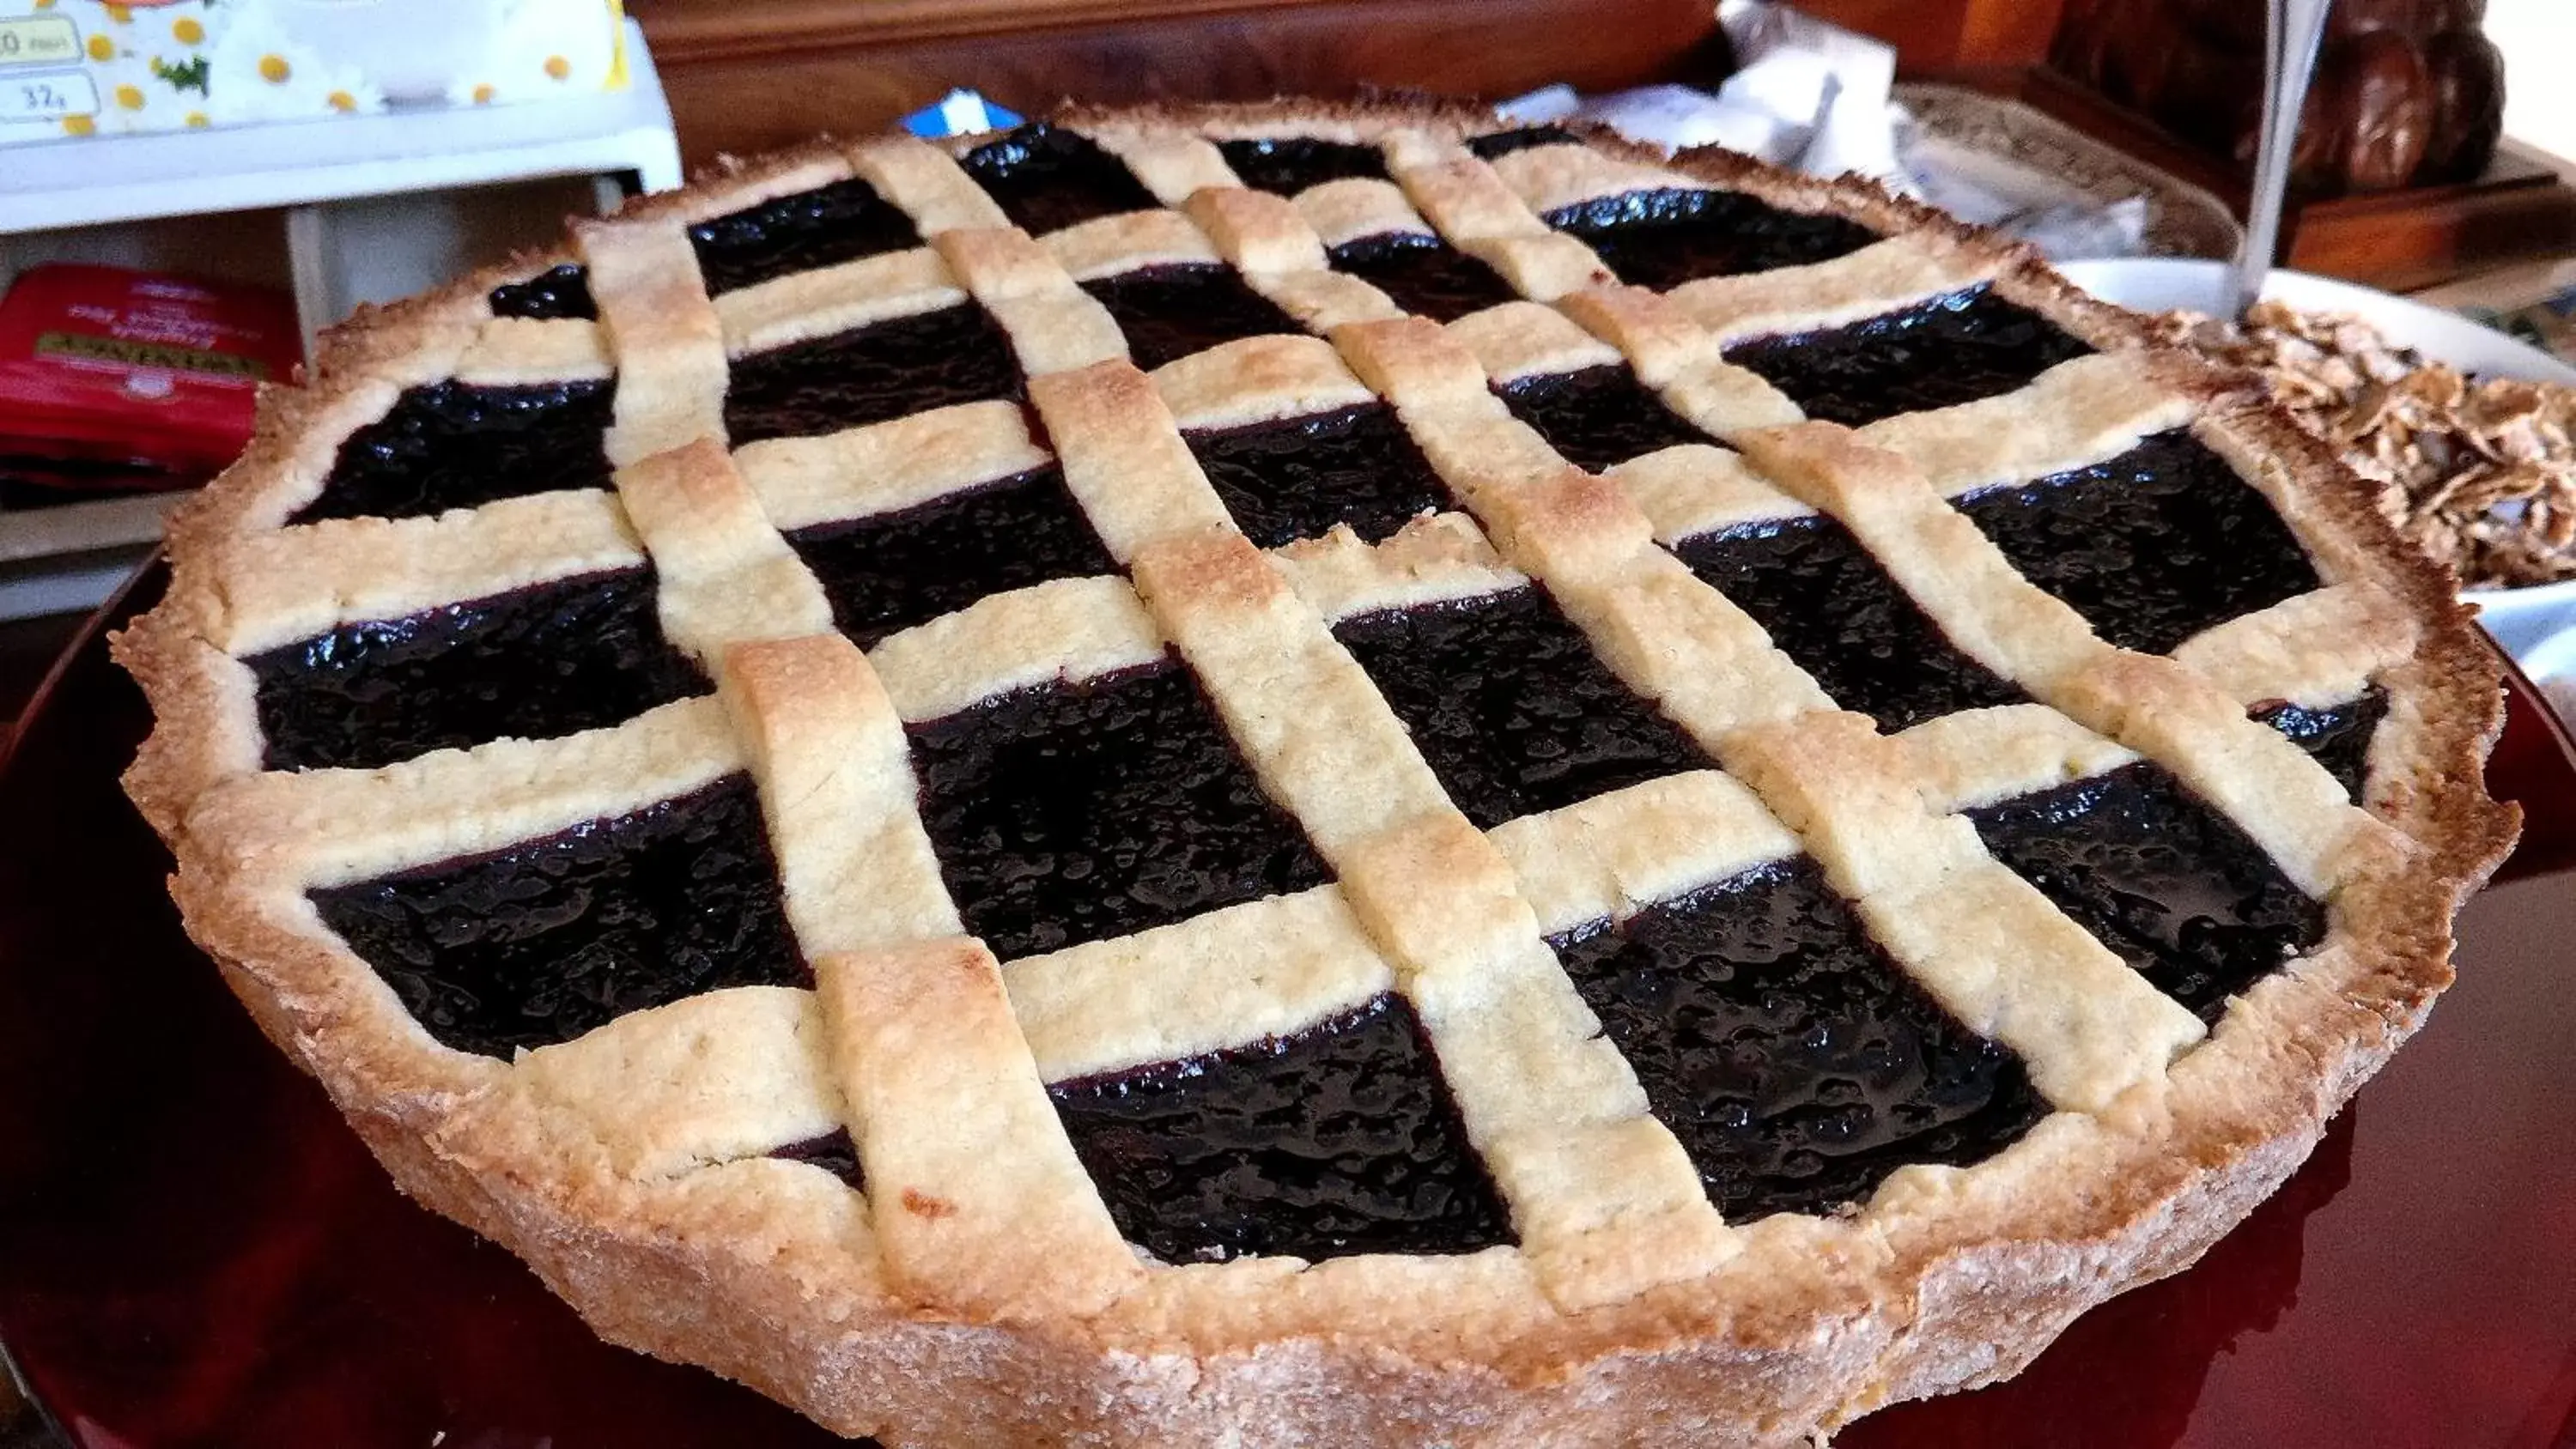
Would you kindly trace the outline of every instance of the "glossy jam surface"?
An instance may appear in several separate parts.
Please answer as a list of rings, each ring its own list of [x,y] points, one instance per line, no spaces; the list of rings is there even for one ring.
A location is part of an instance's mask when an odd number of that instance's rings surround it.
[[[965,154],[962,166],[995,200],[1013,224],[1036,236],[1099,217],[1156,208],[1159,204],[1118,159],[1084,136],[1039,122],[1028,125]]]
[[[1337,523],[1348,523],[1362,539],[1373,543],[1393,534],[1414,517],[1447,505],[1447,490],[1388,405],[1375,403],[1331,412],[1240,427],[1184,433],[1186,443],[1238,524],[1256,545],[1266,548],[1325,534]]]
[[[1518,299],[1519,294],[1484,261],[1453,248],[1438,237],[1416,232],[1393,232],[1355,239],[1331,248],[1327,256],[1332,269],[1358,277],[1374,286],[1405,311],[1445,323],[1498,304]]]
[[[0,1335],[39,1403],[94,1442],[207,1449],[579,1449],[850,1449],[847,1442],[736,1382],[607,1344],[514,1256],[403,1195],[316,1083],[265,1038],[184,930],[166,887],[171,858],[117,784],[154,722],[144,698],[95,637],[72,656],[0,771],[0,821],[80,821],[78,828],[18,831],[34,848],[0,851],[0,1095],[13,1106],[0,1186]],[[2576,992],[2568,991],[2567,942],[2576,938],[2576,877],[2538,875],[2576,859],[2576,776],[2535,693],[2516,680],[2509,728],[2488,776],[2496,793],[2530,808],[2520,881],[2481,892],[2459,917],[2460,976],[2420,1031],[2340,1115],[2292,1183],[2191,1270],[2113,1298],[2006,1385],[1877,1411],[1833,1436],[1841,1449],[2243,1449],[2252,1431],[2264,1449],[2544,1449],[2566,1417],[2576,1348],[2575,1155],[2552,1146],[2576,1140]],[[157,568],[111,621],[154,601]]]
[[[1192,263],[1149,267],[1081,283],[1082,288],[1109,311],[1127,339],[1134,364],[1147,372],[1166,363],[1221,344],[1253,336],[1302,333],[1294,318],[1250,288],[1229,265]]]
[[[467,747],[507,736],[550,738],[623,722],[661,703],[706,691],[708,682],[663,636],[656,610],[654,575],[643,567],[571,578],[390,620],[345,624],[319,636],[250,657],[268,769],[371,768],[445,747]]]
[[[1610,1037],[1634,1067],[1656,1115],[1676,1134],[1725,1217],[1740,1222],[1779,1212],[1822,1213],[1865,1200],[1891,1171],[1911,1163],[1974,1164],[2018,1140],[2050,1108],[2029,1085],[2018,1059],[1951,1020],[1872,943],[1811,861],[1799,858],[1763,866],[1629,917],[1567,934],[1551,943]]]
[[[2205,629],[2321,587],[2308,556],[2268,502],[2221,458],[2183,430],[2157,435],[2110,462],[2014,486],[1987,489],[1961,500],[1959,505],[2026,578],[2072,606],[2108,642],[2141,652],[2165,653]]]
[[[2109,773],[1968,813],[1986,847],[2164,992],[2215,1024],[2229,999],[2324,937],[2325,910],[2298,891],[2252,841],[2158,766],[2142,761]]]
[[[1379,612],[1342,621],[1333,630],[1393,707],[1451,799],[1481,829],[1648,780],[1708,765],[1679,729],[1647,703],[1627,691],[1538,587],[1531,585],[1476,599]]]
[[[789,543],[823,584],[840,631],[869,647],[889,634],[964,607],[984,597],[1053,579],[1116,573],[1116,566],[1063,483],[1060,468],[1049,466],[939,498],[898,512],[804,528],[788,535]]]
[[[810,1164],[829,1172],[855,1190],[865,1191],[865,1180],[853,1140],[845,1127],[821,1136],[780,1147],[766,1155],[773,1158]]]
[[[1580,144],[1580,138],[1564,128],[1553,125],[1540,125],[1492,133],[1470,138],[1466,143],[1468,149],[1478,157],[1489,161],[1512,152],[1542,146],[1564,144]]]
[[[1190,673],[1169,661],[1077,683],[1050,683],[990,699],[958,714],[911,727],[924,823],[967,927],[1005,961],[1164,925],[1229,905],[1321,884],[1327,873],[1296,823],[1263,793]]]
[[[1713,444],[1713,440],[1675,413],[1637,380],[1627,363],[1615,363],[1560,373],[1531,375],[1499,386],[1498,391],[1513,415],[1539,432],[1561,454],[1581,468],[1597,472],[1663,448],[1686,443]]]
[[[456,1050],[507,1058],[516,1050],[570,1041],[620,1016],[726,987],[811,984],[784,920],[779,883],[750,777],[737,774],[690,794],[500,850],[309,893],[324,922],[380,974],[433,1037]]]
[[[733,359],[725,407],[726,426],[734,446],[771,438],[821,435],[961,403],[1022,397],[1023,377],[1006,335],[980,306],[970,303],[870,324],[827,337],[795,343]]]
[[[1216,145],[1237,177],[1248,187],[1289,196],[1326,181],[1349,178],[1386,179],[1387,173],[1383,154],[1378,147],[1307,138],[1226,140]]]
[[[2359,698],[2337,705],[2312,710],[2285,702],[2255,711],[2253,718],[2276,729],[2308,751],[2338,779],[2357,802],[2362,798],[2370,744],[2389,707],[2386,690],[2373,687]]]
[[[1693,572],[1746,612],[1840,707],[1871,715],[1888,733],[1959,710],[2023,702],[2023,692],[1959,651],[1841,523],[1820,514],[1741,527],[1683,541],[1673,550]]]
[[[1901,413],[1940,408],[2016,391],[2051,367],[2094,350],[2043,317],[1979,287],[1917,307],[1843,327],[1805,334],[1758,339],[1728,348],[1726,360],[1761,375],[1798,404],[1810,417],[1856,427]]]
[[[524,282],[504,284],[488,293],[489,305],[496,316],[537,320],[577,319],[596,320],[596,305],[588,287],[586,266],[568,263],[554,267]]]
[[[921,239],[909,216],[881,198],[867,181],[855,177],[773,200],[690,226],[688,232],[709,295],[716,295],[784,275],[920,245]]]
[[[1464,1130],[1414,1013],[1400,998],[1383,995],[1354,1012],[1286,1038],[1126,1073],[1059,1084],[1050,1090],[1076,1150],[1123,1234],[1168,1263],[1212,1262],[1252,1255],[1291,1255],[1314,1260],[1364,1253],[1462,1253],[1513,1241],[1504,1209]]]
[[[611,472],[602,441],[611,420],[614,380],[575,381],[531,386],[476,386],[448,380],[408,389],[382,418],[356,430],[343,442],[319,497],[288,520],[293,523],[362,516],[395,518],[425,515],[534,493],[610,486]]]
[[[1623,282],[1660,291],[1694,279],[1741,274],[1834,260],[1879,240],[1878,234],[1844,217],[1786,211],[1738,192],[1677,188],[1624,193],[1553,211],[1543,218],[1550,226],[1585,241]]]

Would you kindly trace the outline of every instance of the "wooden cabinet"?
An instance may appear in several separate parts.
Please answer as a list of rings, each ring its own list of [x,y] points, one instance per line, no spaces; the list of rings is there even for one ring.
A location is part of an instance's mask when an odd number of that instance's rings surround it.
[[[1712,0],[1174,0],[629,0],[660,62],[684,149],[693,162],[785,144],[822,131],[873,131],[963,85],[1017,109],[1042,108],[1067,95],[1104,103],[1261,98],[1279,94],[1354,96],[1371,90],[1501,98],[1558,80],[1589,90],[1723,74]]]

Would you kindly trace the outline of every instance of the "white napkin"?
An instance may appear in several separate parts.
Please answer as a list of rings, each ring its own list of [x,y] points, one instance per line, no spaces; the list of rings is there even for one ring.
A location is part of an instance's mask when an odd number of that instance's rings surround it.
[[[1714,143],[1819,176],[1856,172],[1904,190],[1912,187],[1897,161],[1891,93],[1897,61],[1893,47],[1766,0],[1722,0],[1718,18],[1736,52],[1739,68],[1713,95],[1687,86],[1662,84],[1581,101],[1569,88],[1555,85],[1500,105],[1501,114],[1529,125],[1573,116],[1606,124],[1635,140],[1671,150]]]

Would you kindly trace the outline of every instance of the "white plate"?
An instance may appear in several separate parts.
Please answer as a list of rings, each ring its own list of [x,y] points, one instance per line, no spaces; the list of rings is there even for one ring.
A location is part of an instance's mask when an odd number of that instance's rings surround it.
[[[2475,375],[2576,385],[2576,368],[2504,334],[2447,311],[2353,283],[2294,271],[2274,270],[2266,281],[2262,296],[2305,310],[2349,313],[2367,320],[2393,344]],[[2213,313],[2226,308],[2227,264],[2180,257],[2064,262],[2057,268],[2079,287],[2106,301],[2143,311],[2186,309]]]
[[[2275,270],[2264,285],[2263,296],[2304,310],[2349,313],[2365,319],[2392,343],[2474,375],[2576,385],[2576,368],[2511,337],[2447,311],[2356,284],[2295,271]],[[2551,673],[2576,682],[2576,580],[2523,588],[2470,590],[2462,596],[2481,607],[2482,624],[2538,680]],[[2145,312],[2184,309],[2215,313],[2227,308],[2227,265],[2217,261],[2169,258],[2066,262],[2057,268],[2079,287],[2104,300]]]

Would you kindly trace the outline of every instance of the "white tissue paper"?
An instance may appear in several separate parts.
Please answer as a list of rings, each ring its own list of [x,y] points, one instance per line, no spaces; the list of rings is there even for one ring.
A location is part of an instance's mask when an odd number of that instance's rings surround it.
[[[1788,8],[1758,0],[1722,0],[1717,15],[1737,55],[1739,69],[1713,94],[1682,85],[1659,85],[1582,100],[1568,86],[1552,86],[1503,103],[1497,111],[1526,125],[1574,117],[1609,125],[1632,139],[1671,150],[1714,144],[1817,175],[1856,172],[1907,191],[1911,185],[1897,161],[1891,96],[1896,60],[1894,48]]]
[[[1815,176],[1855,175],[2025,238],[2057,258],[2131,255],[2140,249],[2147,217],[2143,198],[2105,205],[2065,194],[2038,201],[2006,193],[1938,165],[1917,145],[1912,116],[1892,99],[1897,57],[1893,47],[1769,0],[1720,0],[1717,17],[1737,55],[1739,69],[1713,94],[1683,85],[1658,85],[1586,99],[1564,85],[1551,86],[1497,106],[1504,117],[1526,125],[1572,118],[1607,124],[1633,140],[1671,150],[1714,144]]]

